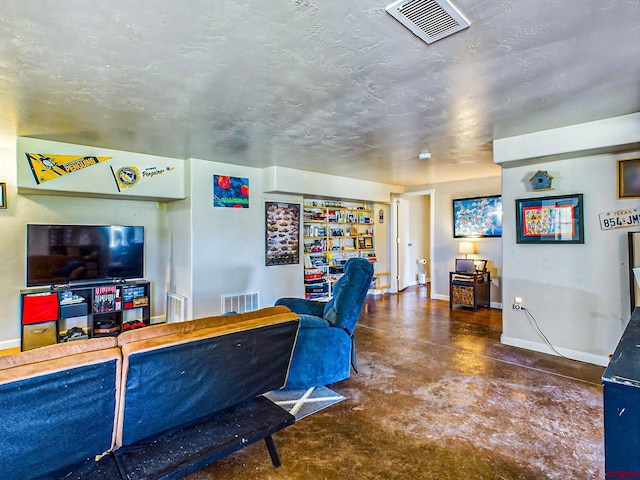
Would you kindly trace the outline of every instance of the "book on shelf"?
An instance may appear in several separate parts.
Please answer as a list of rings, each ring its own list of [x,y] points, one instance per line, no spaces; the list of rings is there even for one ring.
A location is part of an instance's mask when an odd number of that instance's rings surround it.
[[[108,285],[102,286],[94,287],[94,292],[93,313],[102,313],[113,312],[117,310],[120,303],[119,287],[116,285]]]

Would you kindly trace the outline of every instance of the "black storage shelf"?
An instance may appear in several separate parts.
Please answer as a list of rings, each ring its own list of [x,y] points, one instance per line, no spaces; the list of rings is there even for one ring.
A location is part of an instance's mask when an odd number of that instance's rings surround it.
[[[143,280],[138,281],[72,285],[55,289],[49,288],[29,289],[21,292],[22,315],[21,320],[22,327],[21,350],[27,350],[51,344],[94,337],[115,336],[127,330],[150,325],[151,297],[150,282]]]

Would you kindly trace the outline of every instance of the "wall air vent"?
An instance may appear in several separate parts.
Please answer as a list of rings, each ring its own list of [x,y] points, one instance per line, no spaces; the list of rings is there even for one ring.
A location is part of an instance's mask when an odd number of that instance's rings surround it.
[[[429,44],[469,27],[470,23],[451,3],[445,0],[400,0],[386,7],[386,11],[425,42]]]

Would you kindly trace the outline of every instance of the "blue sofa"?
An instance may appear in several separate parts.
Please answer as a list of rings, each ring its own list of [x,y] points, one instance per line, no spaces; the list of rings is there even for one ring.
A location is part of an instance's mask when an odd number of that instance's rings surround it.
[[[350,376],[350,364],[357,370],[354,331],[362,309],[373,275],[373,266],[368,260],[361,258],[352,258],[347,261],[344,268],[344,274],[333,287],[333,297],[327,302],[293,298],[281,298],[275,304],[285,306],[300,316],[300,328],[285,388],[292,389],[326,385],[346,379]]]
[[[298,316],[283,307],[270,307],[249,313],[203,318],[185,322],[157,325],[125,332],[118,337],[96,338],[52,345],[0,358],[0,470],[3,480],[119,480],[178,479],[256,441],[265,440],[274,465],[280,465],[271,435],[294,422],[294,417],[261,395],[284,386],[298,328]]]

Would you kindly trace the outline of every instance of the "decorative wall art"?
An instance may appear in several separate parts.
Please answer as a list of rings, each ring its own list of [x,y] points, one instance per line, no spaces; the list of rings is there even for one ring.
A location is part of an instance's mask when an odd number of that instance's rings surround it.
[[[640,198],[640,158],[636,158],[634,159],[629,159],[619,160],[618,165],[618,198]]]
[[[132,165],[123,165],[119,166],[115,165],[110,165],[111,170],[119,192],[125,189],[131,188],[144,182],[158,177],[175,169],[175,167],[166,167],[148,166],[148,167]]]
[[[221,175],[213,175],[213,207],[245,208],[249,208],[249,178],[234,177]]]
[[[41,154],[39,153],[25,153],[28,162],[37,185],[83,169],[93,166],[111,159],[112,157],[83,156],[75,155]]]
[[[0,183],[0,209],[6,209],[7,207],[6,192],[6,183]]]
[[[502,199],[498,194],[493,196],[459,199],[453,199],[453,232],[454,238],[477,237],[502,237]]]
[[[299,235],[300,223],[300,204],[275,202],[265,202],[265,209],[266,227],[265,238],[266,242],[265,247],[265,252],[266,266],[274,266],[281,265],[298,264],[300,259],[300,239]]]
[[[600,213],[599,218],[602,231],[603,230],[609,230],[613,229],[635,227],[640,225],[640,208],[636,208],[634,209],[629,209]]]
[[[584,243],[583,208],[583,194],[523,199],[516,199],[516,243]]]
[[[552,182],[554,177],[546,171],[539,170],[534,174],[533,174],[529,180],[531,187],[533,191],[539,191],[552,190]]]

